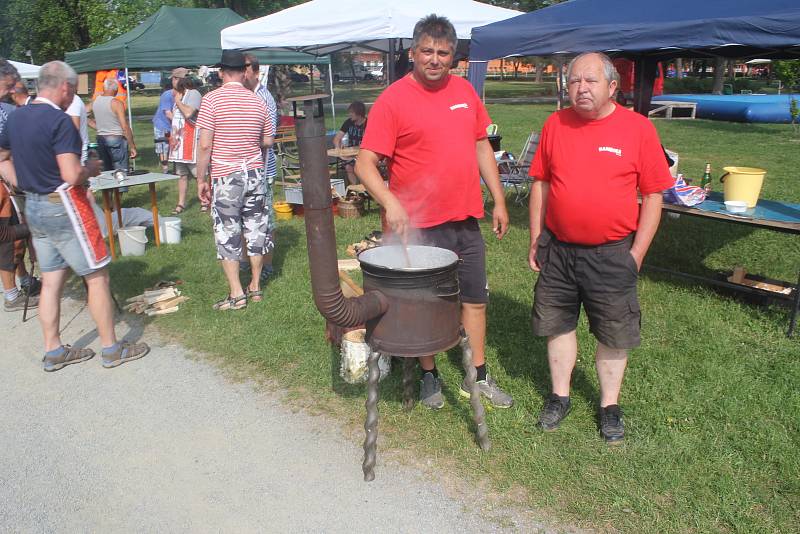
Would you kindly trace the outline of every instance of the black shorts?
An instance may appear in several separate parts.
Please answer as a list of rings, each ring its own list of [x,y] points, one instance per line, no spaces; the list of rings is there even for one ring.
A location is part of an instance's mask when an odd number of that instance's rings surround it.
[[[486,273],[485,250],[485,244],[476,218],[469,218],[463,221],[449,222],[432,227],[420,229],[421,235],[421,244],[443,248],[455,252],[460,258],[458,274],[461,301],[465,303],[482,304],[488,303],[488,285]]]
[[[534,302],[532,316],[533,334],[540,336],[551,336],[567,333],[576,329],[581,303],[586,311],[591,331],[600,343],[615,349],[629,349],[639,346],[641,317],[637,293],[638,271],[635,260],[630,253],[633,237],[633,233],[622,240],[598,246],[573,245],[559,241],[546,229],[538,239],[536,257],[541,269],[534,290]]]

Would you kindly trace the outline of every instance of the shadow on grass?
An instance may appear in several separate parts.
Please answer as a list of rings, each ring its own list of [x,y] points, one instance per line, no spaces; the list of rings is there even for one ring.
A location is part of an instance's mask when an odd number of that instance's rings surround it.
[[[153,272],[149,270],[150,265],[147,261],[127,259],[126,261],[120,261],[112,262],[109,268],[110,274],[112,291],[116,294],[127,296],[138,295],[146,288],[155,286],[161,280],[176,280],[181,267],[175,264],[167,264]]]
[[[280,276],[282,268],[291,250],[298,246],[301,236],[299,231],[294,228],[287,226],[283,226],[275,230],[275,250],[273,254],[273,268],[276,276]]]

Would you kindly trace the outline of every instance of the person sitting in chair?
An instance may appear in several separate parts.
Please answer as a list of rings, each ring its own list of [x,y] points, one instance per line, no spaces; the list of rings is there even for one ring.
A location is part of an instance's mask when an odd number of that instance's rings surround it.
[[[340,129],[333,138],[333,143],[335,148],[340,149],[344,147],[358,147],[361,143],[367,123],[367,118],[366,107],[364,103],[359,101],[353,101],[348,108],[348,119],[344,121]],[[351,157],[347,158],[339,158],[345,162],[344,167],[347,174],[348,185],[355,185],[360,183],[354,172],[355,159]]]

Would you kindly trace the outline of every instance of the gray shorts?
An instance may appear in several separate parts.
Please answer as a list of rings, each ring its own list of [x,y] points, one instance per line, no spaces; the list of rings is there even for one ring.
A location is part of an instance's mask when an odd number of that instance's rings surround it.
[[[460,291],[460,300],[465,303],[478,304],[487,304],[489,299],[489,292],[486,272],[485,243],[477,219],[471,217],[462,221],[448,222],[432,227],[420,229],[421,240],[422,244],[440,247],[454,252],[459,256],[458,275]]]
[[[64,205],[59,202],[51,202],[46,195],[26,194],[26,200],[25,211],[26,221],[29,227],[39,267],[42,272],[51,272],[71,268],[78,276],[85,276],[102,269],[94,269],[90,267],[84,254]]]
[[[534,302],[532,316],[533,334],[540,336],[550,336],[564,334],[576,329],[581,305],[586,311],[591,331],[600,343],[615,349],[629,349],[639,346],[641,316],[637,293],[638,268],[630,250],[633,239],[633,233],[622,240],[598,246],[583,246],[559,242],[548,230],[544,230],[538,239],[536,257],[541,269],[534,290]]]
[[[239,261],[245,248],[248,256],[264,255],[265,251],[270,250],[268,241],[269,213],[265,205],[267,184],[262,170],[250,170],[245,176],[241,171],[232,173],[220,179],[214,184],[211,208],[215,241],[217,248],[217,258],[222,260]]]
[[[175,173],[181,176],[191,176],[196,178],[196,164],[185,163],[181,162],[175,162]]]

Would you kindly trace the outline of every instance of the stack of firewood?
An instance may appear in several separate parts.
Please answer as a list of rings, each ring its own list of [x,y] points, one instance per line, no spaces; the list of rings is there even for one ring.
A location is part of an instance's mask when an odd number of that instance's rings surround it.
[[[127,299],[125,309],[130,312],[152,316],[163,315],[178,312],[180,304],[190,299],[181,295],[181,291],[176,288],[176,282],[160,282],[153,288],[147,289],[141,294]]]

